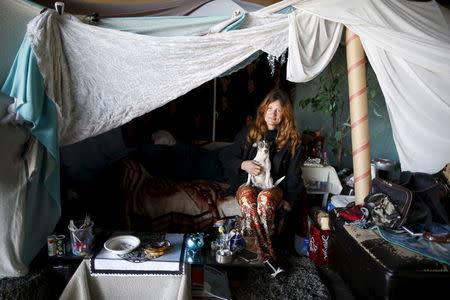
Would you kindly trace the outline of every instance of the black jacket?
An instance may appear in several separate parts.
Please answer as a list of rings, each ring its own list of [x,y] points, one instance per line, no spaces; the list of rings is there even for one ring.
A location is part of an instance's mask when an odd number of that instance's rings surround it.
[[[287,201],[292,205],[299,200],[304,184],[301,175],[301,148],[299,144],[296,150],[294,156],[291,155],[289,142],[280,151],[276,152],[276,145],[273,143],[271,147],[270,159],[272,164],[271,169],[271,174],[274,182],[283,176],[287,177],[277,186],[283,190],[283,199]],[[245,128],[236,135],[233,145],[229,149],[227,156],[227,162],[225,167],[231,170],[234,176],[231,180],[231,185],[227,192],[228,195],[235,194],[240,185],[246,182],[249,174],[240,168],[243,161],[247,160],[251,160],[256,156],[257,148],[252,146],[252,143],[247,141],[247,136],[248,128]],[[277,131],[268,131],[265,138],[270,141],[275,139]]]

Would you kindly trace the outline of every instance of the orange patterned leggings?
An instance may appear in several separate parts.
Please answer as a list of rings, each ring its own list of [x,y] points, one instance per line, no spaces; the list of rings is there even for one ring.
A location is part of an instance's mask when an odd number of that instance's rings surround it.
[[[241,207],[242,217],[242,226],[245,235],[251,235],[256,237],[256,242],[259,258],[263,261],[275,256],[271,240],[271,236],[274,231],[274,219],[276,210],[282,200],[283,194],[282,190],[278,188],[274,188],[265,190],[261,190],[255,187],[247,186],[241,186],[237,191],[236,196],[237,200]]]

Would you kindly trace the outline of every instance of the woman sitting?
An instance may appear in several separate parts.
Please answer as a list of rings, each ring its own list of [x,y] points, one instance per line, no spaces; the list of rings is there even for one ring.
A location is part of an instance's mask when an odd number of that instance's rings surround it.
[[[286,211],[291,211],[293,206],[297,204],[304,186],[301,176],[301,165],[300,137],[296,127],[292,106],[288,96],[284,91],[276,89],[269,92],[258,108],[255,122],[247,128],[238,133],[230,150],[227,165],[236,175],[230,187],[230,192],[234,192],[241,207],[244,234],[255,236],[258,255],[271,272],[273,277],[284,271],[277,266],[275,261],[276,257],[272,243],[271,237],[274,232],[274,221],[276,212],[279,207]],[[264,171],[261,165],[254,160],[257,150],[252,144],[263,140],[271,143],[270,149],[271,175],[274,183],[283,176],[286,176],[277,187],[263,190],[250,185],[245,185],[249,174],[257,176]]]

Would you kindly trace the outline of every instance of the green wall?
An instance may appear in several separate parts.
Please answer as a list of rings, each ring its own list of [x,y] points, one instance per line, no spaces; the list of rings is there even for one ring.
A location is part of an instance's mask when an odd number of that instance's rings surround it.
[[[392,130],[384,98],[373,70],[368,62],[367,65],[367,75],[369,99],[369,124],[371,151],[371,158],[384,158],[398,161],[398,156],[392,135]],[[306,130],[315,130],[323,128],[322,134],[327,138],[331,133],[331,117],[321,112],[313,112],[310,107],[303,109],[299,106],[299,100],[311,97],[315,95],[320,85],[320,76],[328,76],[326,69],[318,77],[311,81],[306,83],[300,83],[296,85],[296,94],[294,102],[294,107],[297,123],[301,131]],[[341,68],[342,74],[339,78],[338,88],[340,101],[344,101],[348,104],[348,85],[347,80],[345,51],[344,47],[340,46],[335,55],[332,62]],[[343,167],[352,168],[351,149],[351,136],[349,131],[344,144],[344,148]],[[336,161],[334,156],[331,150],[331,146],[325,142],[325,149],[329,154],[330,164],[335,165]],[[343,114],[348,117],[349,105],[345,104]]]

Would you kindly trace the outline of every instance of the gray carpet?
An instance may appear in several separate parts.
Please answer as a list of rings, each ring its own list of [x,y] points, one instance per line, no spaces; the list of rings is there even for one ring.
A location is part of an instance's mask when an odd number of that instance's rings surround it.
[[[240,287],[232,289],[232,299],[252,299],[316,299],[330,299],[330,294],[327,288],[323,282],[315,265],[308,257],[288,257],[286,265],[286,273],[281,279],[273,279],[265,268],[247,268],[241,271],[246,273],[241,275],[241,283]]]
[[[0,300],[30,300],[53,299],[52,293],[49,280],[48,273],[44,270],[32,270],[25,276],[14,278],[8,278],[0,279]]]

